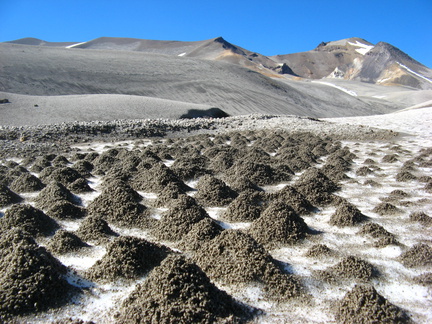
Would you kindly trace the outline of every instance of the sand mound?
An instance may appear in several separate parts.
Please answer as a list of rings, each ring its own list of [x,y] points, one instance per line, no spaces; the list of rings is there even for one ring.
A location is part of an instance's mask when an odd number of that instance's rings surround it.
[[[33,172],[39,173],[40,172],[45,168],[51,166],[51,159],[47,156],[38,156],[33,162],[29,170]]]
[[[197,179],[202,176],[208,174],[212,173],[208,168],[209,160],[206,156],[200,155],[196,155],[192,156],[182,156],[176,160],[170,168],[179,176],[179,178],[184,180]]]
[[[170,253],[169,249],[161,245],[149,242],[143,239],[125,236],[121,236],[108,245],[106,254],[91,267],[87,272],[87,276],[92,280],[105,282],[108,281],[114,281],[121,278],[126,279],[136,279],[144,275],[156,266]]]
[[[396,181],[401,182],[403,182],[415,180],[418,178],[410,172],[406,171],[400,171],[396,176]]]
[[[42,209],[46,209],[50,208],[58,202],[67,201],[73,204],[76,203],[77,199],[63,184],[56,182],[51,182],[42,190],[34,200],[37,207]]]
[[[291,244],[296,243],[305,237],[308,231],[308,227],[304,221],[292,208],[292,207],[283,201],[277,200],[270,203],[270,204],[262,213],[261,217],[252,223],[249,230],[250,235],[259,243],[267,245]]]
[[[364,225],[358,233],[359,234],[364,235],[368,235],[374,238],[379,239],[375,242],[375,246],[380,247],[386,246],[390,244],[398,244],[397,240],[396,240],[395,236],[386,230],[381,226],[375,223],[369,223]]]
[[[314,210],[314,206],[308,201],[304,195],[297,191],[294,187],[288,185],[272,195],[275,199],[280,200],[285,202],[293,208],[295,212],[301,215],[305,215],[310,214],[311,211]]]
[[[182,188],[178,186],[178,184],[170,182],[167,186],[165,186],[159,193],[158,191],[157,199],[153,202],[154,206],[159,207],[164,207],[169,206],[172,201],[173,200],[178,199],[180,195],[184,195],[186,193]]]
[[[426,272],[428,273],[425,273],[415,277],[414,280],[415,283],[426,286],[432,287],[432,273],[430,272]]]
[[[180,247],[185,249],[195,251],[199,249],[206,242],[210,241],[222,232],[223,228],[213,220],[211,218],[207,217],[192,226],[191,230],[184,236],[180,243]]]
[[[354,226],[364,221],[368,218],[359,211],[356,207],[348,203],[343,203],[338,206],[335,212],[331,217],[329,222],[331,225],[340,227],[347,226]]]
[[[426,226],[431,226],[432,224],[432,217],[429,216],[425,213],[421,211],[416,211],[418,212],[414,212],[409,215],[411,221],[415,222],[419,222],[421,225]]]
[[[33,312],[42,311],[52,307],[59,306],[67,298],[71,288],[63,277],[66,272],[66,268],[48,252],[43,247],[39,247],[36,243],[30,236],[19,229],[13,229],[9,231],[3,231],[0,240],[0,321],[5,321],[8,317],[16,315],[21,315]]]
[[[237,197],[237,193],[230,188],[225,182],[210,175],[203,175],[199,180],[197,186],[198,191],[194,197],[201,204],[205,206],[210,206],[221,207],[227,205],[233,201]]]
[[[409,323],[411,322],[407,314],[398,307],[390,303],[386,298],[381,295],[371,286],[356,285],[352,290],[347,293],[336,308],[336,320],[341,323],[352,324],[356,324],[360,323],[364,324],[375,323]]]
[[[65,168],[57,168],[55,169],[46,176],[40,175],[42,180],[46,183],[53,181],[62,183],[63,185],[67,186],[78,179],[81,178],[81,174],[79,172],[72,168],[68,167],[63,167]]]
[[[30,173],[23,173],[18,177],[11,183],[10,188],[11,189],[16,192],[20,193],[29,192],[34,192],[42,190],[45,186],[39,178]]]
[[[135,176],[132,180],[132,185],[136,190],[140,190],[148,192],[159,192],[163,190],[165,186],[171,183],[175,184],[184,191],[188,191],[191,190],[172,170],[161,163],[157,163],[147,170],[144,170]]]
[[[363,166],[359,168],[356,171],[356,176],[365,176],[373,174],[374,172],[373,170],[366,166]]]
[[[203,244],[202,248],[197,251],[194,255],[194,259],[201,268],[209,275],[212,280],[221,281],[229,284],[248,283],[256,282],[265,284],[264,288],[272,299],[297,297],[302,294],[302,288],[300,284],[293,276],[283,273],[270,255],[264,248],[264,247],[247,234],[233,230],[224,230],[212,240]]]
[[[223,214],[223,218],[229,221],[234,222],[244,222],[253,221],[259,218],[263,209],[262,204],[262,195],[258,192],[251,190],[240,193],[238,197],[229,204],[227,209]]]
[[[331,193],[339,189],[338,185],[322,173],[316,168],[309,168],[301,175],[295,183],[294,188],[302,194],[313,204],[318,206],[328,204],[332,202],[333,200]]]
[[[79,249],[90,246],[85,243],[76,235],[70,232],[63,230],[58,230],[52,238],[47,246],[48,249],[54,253],[61,254],[78,251]]]
[[[22,198],[7,187],[6,185],[0,184],[0,208],[2,208],[12,204],[18,203],[22,201]]]
[[[168,211],[164,213],[161,218],[154,226],[152,233],[160,239],[174,241],[182,239],[191,229],[194,224],[208,217],[209,217],[206,211],[196,203],[195,199],[186,195],[181,195],[178,199],[172,201],[172,205]]]
[[[410,268],[417,267],[430,266],[432,263],[432,249],[429,245],[422,243],[418,243],[410,248],[409,250],[405,252],[400,255],[399,260],[407,267],[412,267]]]
[[[117,320],[121,323],[227,323],[238,323],[250,319],[252,315],[252,310],[240,304],[227,294],[216,287],[199,267],[180,256],[173,255],[166,258],[158,267],[153,270],[145,281],[136,288],[122,304],[122,311]]]
[[[113,231],[105,220],[99,217],[89,216],[85,218],[76,232],[79,237],[86,241],[95,242],[98,244],[102,244],[107,242],[113,237],[119,235]]]
[[[372,211],[382,216],[387,215],[395,215],[401,212],[400,211],[400,210],[392,204],[385,202],[378,204]]]
[[[270,165],[261,163],[256,163],[252,160],[237,160],[230,169],[226,170],[225,176],[229,178],[245,177],[254,183],[260,186],[267,185],[275,183],[279,180],[275,171]]]
[[[79,178],[67,186],[69,189],[70,190],[74,193],[80,194],[81,193],[85,193],[92,192],[93,190],[89,185],[87,181],[83,178]]]
[[[389,155],[385,155],[381,160],[382,163],[394,163],[400,160],[397,158],[399,157],[398,154],[387,154]]]
[[[340,262],[328,270],[330,273],[338,278],[347,279],[354,279],[362,281],[369,281],[373,277],[377,275],[376,269],[369,263],[363,260],[353,256],[350,256],[345,258]]]
[[[85,217],[87,211],[83,208],[75,205],[65,200],[61,200],[54,203],[54,205],[49,208],[46,212],[47,215],[53,218],[60,219],[77,219]]]
[[[78,171],[81,176],[87,178],[91,176],[91,172],[93,171],[94,167],[94,165],[90,162],[86,160],[80,160],[76,162],[75,162],[73,166],[71,167],[75,170]]]
[[[138,202],[141,201],[142,197],[126,183],[120,180],[116,180],[109,183],[108,186],[103,189],[102,193],[91,202],[88,206],[88,210],[89,214],[100,216],[108,221],[120,226],[128,227],[133,226],[144,228],[149,225],[149,213],[146,207]]]
[[[27,204],[21,204],[19,205],[14,205],[6,211],[4,216],[0,220],[0,227],[2,230],[6,230],[14,228],[18,228],[23,230],[34,236],[47,236],[53,234],[54,231],[59,228],[59,225],[51,218],[46,215],[42,211]]]
[[[332,253],[331,249],[325,245],[323,244],[314,244],[305,254],[305,256],[310,257],[319,257],[317,258],[323,257],[330,256]]]

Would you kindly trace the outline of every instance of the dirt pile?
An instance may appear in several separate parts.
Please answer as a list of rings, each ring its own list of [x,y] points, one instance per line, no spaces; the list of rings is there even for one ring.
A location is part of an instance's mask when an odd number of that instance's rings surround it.
[[[418,243],[413,246],[408,250],[399,256],[400,261],[407,267],[412,267],[410,268],[428,266],[432,264],[432,249],[429,245],[422,243]]]
[[[332,250],[327,246],[323,244],[314,244],[305,254],[305,256],[310,257],[319,257],[317,258],[329,256],[333,254]]]
[[[272,198],[283,201],[292,207],[297,214],[301,215],[305,215],[310,214],[310,212],[314,210],[314,206],[307,200],[305,196],[295,189],[294,187],[288,185],[283,188],[277,192],[271,195],[271,199]]]
[[[49,217],[42,211],[30,205],[26,204],[20,204],[18,205],[14,205],[6,211],[4,216],[0,220],[0,227],[2,231],[9,230],[14,228],[18,228],[34,236],[47,236],[53,234],[55,230],[59,229],[59,226],[53,219]]]
[[[87,275],[90,279],[101,282],[112,281],[119,279],[136,279],[144,275],[156,266],[170,253],[169,249],[161,245],[157,244],[135,237],[121,236],[108,245],[106,254],[99,260],[87,271]]]
[[[361,286],[357,285],[352,290],[347,293],[336,308],[336,320],[341,323],[351,324],[365,323],[363,324],[376,323],[409,323],[411,322],[407,314],[398,307],[390,303],[386,298],[379,294],[377,292],[372,286]]]
[[[416,211],[418,212],[414,212],[409,215],[411,221],[420,223],[421,225],[426,226],[432,226],[432,217],[429,216],[425,213],[421,211]]]
[[[190,231],[185,235],[179,244],[181,248],[188,250],[196,251],[206,242],[210,241],[222,232],[223,228],[212,219],[207,217],[196,223],[192,226]]]
[[[364,225],[358,233],[362,235],[367,235],[373,238],[377,239],[374,244],[377,247],[382,247],[386,246],[390,244],[398,244],[397,240],[396,240],[395,236],[386,230],[381,226],[379,224],[373,223],[369,223]]]
[[[252,318],[254,310],[238,303],[229,295],[212,284],[207,276],[199,267],[180,256],[173,255],[168,257],[157,267],[153,270],[145,281],[136,288],[122,304],[122,311],[116,320],[120,323],[220,323],[240,323]]]
[[[36,192],[42,190],[45,186],[39,178],[30,173],[24,173],[19,176],[11,183],[10,188],[11,189],[16,192],[20,193],[31,192]]]
[[[351,204],[345,202],[338,206],[335,212],[331,217],[329,222],[331,225],[340,227],[347,226],[353,226],[365,221],[368,218],[360,212],[361,211]]]
[[[22,198],[17,194],[8,188],[6,185],[0,184],[0,208],[2,208],[12,204],[21,202]]]
[[[378,204],[372,211],[382,216],[389,215],[395,215],[400,213],[400,209],[399,209],[395,206],[392,204],[385,202]]]
[[[199,180],[197,186],[198,191],[194,197],[198,202],[204,206],[215,207],[221,207],[227,205],[233,201],[238,195],[235,191],[230,188],[225,182],[210,175],[203,175]]]
[[[105,220],[99,217],[95,216],[87,216],[83,221],[78,229],[76,233],[79,237],[85,241],[94,242],[98,244],[103,244],[107,242],[112,238],[119,235],[113,231]]]
[[[120,180],[114,180],[107,184],[100,195],[93,200],[87,207],[89,214],[101,217],[119,226],[123,226],[128,227],[133,226],[141,228],[146,228],[149,224],[149,213],[147,207],[139,203],[143,199],[140,195],[126,183]]]
[[[333,201],[332,193],[339,189],[338,185],[317,169],[315,168],[309,168],[301,175],[295,183],[294,188],[306,197],[312,204],[317,206],[331,204]]]
[[[226,210],[223,214],[223,218],[229,221],[234,222],[246,222],[253,221],[259,218],[261,213],[263,209],[263,205],[262,196],[258,191],[250,190],[243,192],[235,199],[229,204]]]
[[[6,321],[10,316],[23,315],[29,313],[42,311],[52,307],[60,306],[65,301],[72,290],[71,287],[63,277],[66,272],[66,268],[43,247],[39,247],[35,241],[26,233],[16,228],[9,231],[2,231],[0,239],[0,321]]]
[[[374,266],[367,262],[359,258],[352,256],[350,256],[345,258],[337,264],[329,269],[332,274],[338,278],[345,279],[353,279],[363,281],[368,281],[373,277],[377,275],[377,271]]]
[[[262,186],[277,183],[275,182],[279,181],[276,171],[270,165],[261,163],[256,163],[252,160],[253,161],[245,160],[236,160],[232,166],[232,167],[225,171],[225,177],[230,178],[246,177],[252,182],[258,185],[258,186]]]
[[[207,213],[202,206],[198,205],[194,198],[186,195],[181,195],[178,199],[172,201],[172,205],[167,212],[163,213],[161,219],[155,223],[152,232],[155,236],[162,240],[176,241],[181,239],[191,230],[193,225],[204,219],[209,217]]]
[[[47,246],[48,250],[52,251],[53,253],[62,254],[78,251],[80,249],[84,247],[90,247],[81,240],[78,236],[73,233],[63,230],[58,230],[52,238]]]
[[[299,281],[293,276],[283,272],[263,246],[257,242],[249,235],[236,230],[224,230],[213,239],[203,244],[202,248],[197,251],[193,256],[194,261],[207,273],[212,280],[221,281],[228,284],[249,283],[259,283],[264,284],[264,288],[269,298],[276,299],[292,298],[301,296],[303,291]]]
[[[173,183],[184,191],[190,191],[191,189],[168,167],[161,163],[155,163],[150,169],[146,169],[136,175],[132,180],[131,184],[136,190],[140,190],[148,192],[158,192],[162,191],[165,187],[171,183]]]
[[[46,214],[51,217],[57,219],[78,219],[82,218],[86,215],[86,211],[85,208],[77,206],[65,200],[60,200],[62,201],[58,201],[51,207],[46,211]]]
[[[263,211],[261,216],[251,224],[249,231],[250,235],[258,242],[265,245],[276,246],[280,245],[297,243],[305,237],[308,231],[308,227],[302,218],[290,206],[283,201],[277,200],[270,203],[270,205]]]
[[[77,197],[72,194],[63,184],[56,182],[51,182],[42,190],[34,200],[37,207],[43,209],[49,209],[58,202],[63,202],[67,201],[73,204],[77,203]]]

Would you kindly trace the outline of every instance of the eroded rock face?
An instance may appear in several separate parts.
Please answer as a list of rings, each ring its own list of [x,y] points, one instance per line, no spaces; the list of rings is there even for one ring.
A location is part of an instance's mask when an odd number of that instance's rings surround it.
[[[336,318],[339,323],[345,323],[349,324],[360,323],[409,323],[411,322],[408,316],[398,307],[389,302],[386,298],[381,295],[371,286],[358,285],[347,293],[336,308]]]
[[[241,322],[252,318],[256,310],[243,306],[223,291],[214,286],[204,272],[197,266],[181,256],[173,255],[168,257],[157,267],[153,270],[145,281],[136,288],[122,304],[122,311],[117,319],[118,323],[200,323]]]

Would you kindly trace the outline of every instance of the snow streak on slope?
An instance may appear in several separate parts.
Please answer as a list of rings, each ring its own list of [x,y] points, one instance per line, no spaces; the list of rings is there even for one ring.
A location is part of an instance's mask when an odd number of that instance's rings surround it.
[[[410,73],[416,76],[421,78],[430,83],[432,83],[432,80],[429,79],[420,74],[419,74],[414,71],[410,69],[406,66],[402,64],[399,62],[397,62],[397,64]]]
[[[374,46],[372,45],[368,45],[361,43],[358,41],[355,42],[357,43],[348,42],[349,44],[353,46],[360,47],[359,49],[356,49],[356,53],[357,52],[361,54],[364,55],[371,50]]]
[[[356,97],[358,96],[356,92],[351,90],[349,90],[340,86],[333,84],[329,82],[319,81],[313,81],[311,82],[318,83],[333,87],[342,91],[345,93],[349,94],[351,96]]]

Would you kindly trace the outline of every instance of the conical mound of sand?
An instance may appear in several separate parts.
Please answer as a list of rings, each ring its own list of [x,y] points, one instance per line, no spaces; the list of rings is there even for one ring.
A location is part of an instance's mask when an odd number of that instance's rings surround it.
[[[161,245],[157,244],[135,237],[121,236],[113,241],[107,248],[107,252],[102,259],[97,261],[87,272],[90,279],[98,281],[113,281],[119,279],[136,279],[144,275],[157,265],[170,253],[169,249]]]
[[[197,185],[198,193],[193,197],[199,201],[203,206],[221,207],[227,205],[233,201],[237,197],[237,193],[227,186],[225,182],[210,175],[204,175],[199,180]]]
[[[336,319],[338,323],[356,324],[360,323],[364,324],[369,323],[412,323],[406,313],[398,307],[390,303],[386,298],[379,294],[377,292],[373,286],[355,286],[352,290],[347,293],[336,308]]]
[[[16,192],[20,193],[29,192],[34,192],[42,190],[45,186],[39,178],[30,173],[23,173],[18,177],[11,183],[10,188]]]
[[[0,184],[0,208],[2,208],[15,203],[19,203],[22,199],[20,196],[8,188],[6,185]]]
[[[123,303],[121,315],[116,319],[120,323],[216,323],[226,322],[239,323],[251,318],[253,310],[238,303],[229,295],[212,284],[204,272],[196,265],[177,255],[173,255],[166,258],[158,267],[153,270],[145,281],[137,287]]]
[[[95,242],[98,244],[103,244],[109,241],[113,237],[119,236],[113,231],[105,220],[99,217],[95,216],[87,216],[83,221],[78,229],[76,233],[82,240],[86,241]]]

